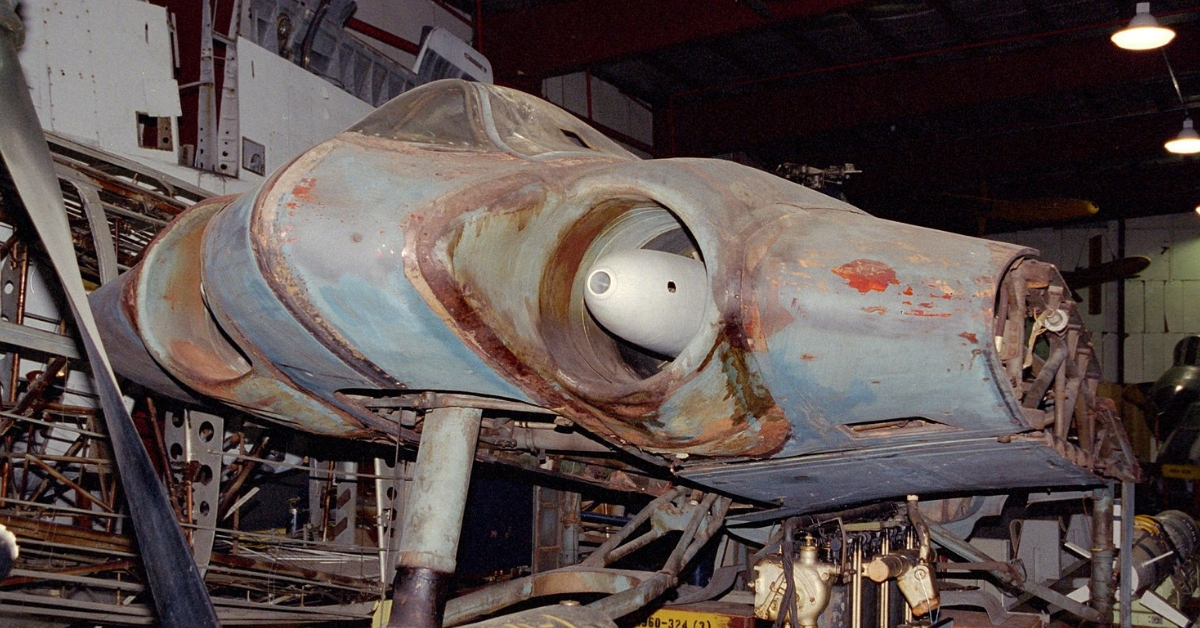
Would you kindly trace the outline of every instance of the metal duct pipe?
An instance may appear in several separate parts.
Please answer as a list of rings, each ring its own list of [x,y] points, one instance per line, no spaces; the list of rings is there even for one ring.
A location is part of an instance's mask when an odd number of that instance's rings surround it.
[[[426,416],[408,503],[405,509],[399,552],[400,572],[397,576],[393,599],[394,604],[388,626],[395,628],[440,628],[450,582],[456,567],[456,556],[482,413],[480,409],[446,408],[429,411]]]
[[[1113,487],[1109,485],[1103,488],[1094,489],[1093,498],[1093,535],[1091,589],[1091,605],[1100,616],[1095,620],[1101,624],[1111,624],[1112,615],[1111,611],[1114,601],[1113,578],[1114,548],[1112,543],[1113,531]]]

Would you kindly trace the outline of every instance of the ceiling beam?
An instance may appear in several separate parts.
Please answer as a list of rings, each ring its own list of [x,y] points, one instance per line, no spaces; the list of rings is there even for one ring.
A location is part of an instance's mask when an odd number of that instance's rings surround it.
[[[749,148],[763,143],[954,110],[982,104],[1167,77],[1167,70],[1159,54],[1133,53],[1115,48],[1106,37],[1070,40],[1050,46],[1033,46],[1000,54],[949,57],[946,61],[928,57],[881,64],[869,71],[843,72],[838,76],[814,76],[805,84],[777,82],[734,94],[714,93],[674,99],[665,111],[656,112],[660,152],[678,155],[711,155]],[[1176,60],[1200,58],[1200,22],[1176,25],[1180,35],[1167,53]]]
[[[734,0],[647,1],[643,0],[570,0],[562,2],[507,12],[485,20],[482,26],[484,49],[499,83],[521,82],[526,77],[541,79],[584,69],[589,64],[657,50],[693,41],[718,37],[800,18],[813,16],[860,4],[864,0],[779,0],[768,3],[771,19],[765,19],[745,2]]]

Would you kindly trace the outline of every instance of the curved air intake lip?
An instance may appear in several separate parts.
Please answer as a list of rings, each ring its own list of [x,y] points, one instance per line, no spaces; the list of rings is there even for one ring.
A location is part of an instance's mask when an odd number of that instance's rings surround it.
[[[688,257],[658,251],[638,249],[614,252],[600,257],[589,271],[585,289],[585,301],[590,312],[602,326],[615,335],[635,345],[670,358],[676,357],[696,335],[702,322],[707,290],[707,277],[703,263]]]

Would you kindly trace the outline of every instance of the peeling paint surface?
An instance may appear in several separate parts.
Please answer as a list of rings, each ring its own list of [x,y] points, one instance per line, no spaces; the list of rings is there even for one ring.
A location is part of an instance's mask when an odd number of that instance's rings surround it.
[[[899,284],[895,271],[884,263],[875,260],[865,259],[857,259],[831,270],[833,273],[847,280],[847,284],[861,293],[866,294],[872,291],[885,292],[889,286]]]
[[[1002,435],[1012,431],[1013,394],[993,382],[998,374],[978,358],[976,342],[965,346],[964,337],[991,337],[996,286],[1011,262],[1025,252],[1017,246],[1008,247],[1003,258],[989,242],[856,215],[814,212],[804,218],[805,232],[767,224],[761,231],[773,241],[754,266],[746,267],[742,302],[753,305],[771,350],[754,354],[764,382],[794,425],[793,436],[779,456],[874,447],[876,442],[853,436],[849,426],[921,416],[947,429],[889,435],[891,442],[941,442],[947,439]],[[789,272],[790,262],[802,253],[811,259],[815,253],[845,281],[825,286],[811,279],[799,279]],[[992,276],[992,290],[979,291],[966,277]],[[795,304],[788,320],[774,317],[779,303]],[[938,298],[916,299],[920,288]]]

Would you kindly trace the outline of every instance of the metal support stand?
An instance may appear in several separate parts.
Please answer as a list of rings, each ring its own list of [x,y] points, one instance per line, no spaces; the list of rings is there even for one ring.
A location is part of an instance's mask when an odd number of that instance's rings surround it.
[[[399,564],[388,628],[440,628],[447,595],[447,586],[456,568],[456,556],[482,413],[480,409],[444,408],[429,411],[426,415],[408,503],[405,509],[400,543]]]
[[[339,461],[334,465],[335,473],[333,480],[333,493],[331,497],[331,508],[333,524],[328,527],[324,540],[333,545],[351,547],[356,545],[358,486],[358,463],[351,461]]]
[[[862,608],[863,576],[862,572],[863,560],[863,550],[861,540],[854,540],[853,545],[853,552],[851,562],[851,611],[850,624],[851,628],[861,628],[862,622]]]
[[[580,494],[557,490],[539,486],[534,489],[534,554],[531,569],[532,573],[541,573],[578,563],[578,548],[580,529]]]
[[[185,519],[195,526],[190,533],[193,555],[201,574],[205,573],[211,559],[217,521],[220,496],[219,488],[222,469],[221,443],[224,436],[224,419],[220,416],[194,411],[170,414],[165,425],[164,440],[170,461],[183,470]]]
[[[1112,623],[1112,609],[1114,601],[1113,588],[1113,572],[1114,548],[1112,543],[1113,535],[1113,505],[1114,493],[1113,486],[1109,485],[1093,490],[1093,525],[1091,591],[1091,607],[1099,613],[1098,624],[1105,625]]]
[[[403,521],[403,515],[408,496],[413,464],[407,461],[389,461],[379,458],[375,458],[376,509],[379,514],[377,518],[377,533],[380,555],[380,574],[381,590],[386,590],[395,571],[398,554],[400,526]]]
[[[1098,612],[1095,608],[1079,603],[1063,594],[1039,583],[1020,578],[1008,569],[996,568],[987,570],[995,575],[1002,583],[1021,589],[1085,620],[1098,623],[1102,621],[1105,614]],[[929,527],[932,540],[950,552],[968,561],[995,565],[1000,562],[981,550],[957,537],[939,525],[930,524]],[[1111,537],[1111,491],[1109,497],[1109,533]],[[1106,612],[1111,618],[1111,597],[1109,597],[1110,608]],[[1111,573],[1111,549],[1109,567]]]
[[[1134,534],[1135,502],[1135,483],[1124,480],[1121,485],[1121,532],[1119,557],[1120,561],[1119,591],[1120,613],[1120,621],[1122,628],[1132,628],[1132,590],[1133,582],[1132,539]]]
[[[891,612],[889,595],[890,593],[891,579],[879,583],[878,604],[878,628],[889,628],[890,624],[890,618]],[[883,536],[879,554],[884,557],[889,554],[891,548],[886,532]]]

